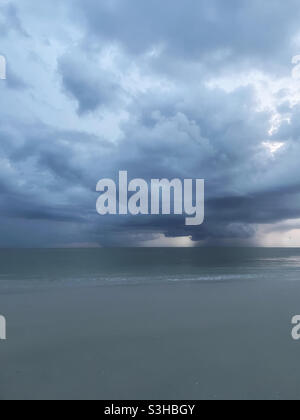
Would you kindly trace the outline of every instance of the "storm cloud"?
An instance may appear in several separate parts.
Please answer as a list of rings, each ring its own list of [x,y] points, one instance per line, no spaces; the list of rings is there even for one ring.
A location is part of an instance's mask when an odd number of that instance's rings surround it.
[[[298,232],[300,213],[300,177],[299,173],[300,139],[300,73],[298,69],[300,49],[300,4],[295,0],[264,2],[257,0],[167,0],[163,1],[119,0],[53,1],[51,7],[29,0],[25,2],[4,1],[0,8],[1,54],[7,58],[7,81],[0,81],[0,247],[107,246],[148,245],[166,237],[168,244],[177,243],[176,238],[185,238],[188,245],[251,245],[264,244],[262,231],[273,238],[285,231]],[[205,223],[198,227],[185,227],[181,217],[137,216],[101,217],[96,214],[96,184],[100,178],[116,178],[120,170],[127,170],[130,178],[204,178],[206,182],[206,210]]]

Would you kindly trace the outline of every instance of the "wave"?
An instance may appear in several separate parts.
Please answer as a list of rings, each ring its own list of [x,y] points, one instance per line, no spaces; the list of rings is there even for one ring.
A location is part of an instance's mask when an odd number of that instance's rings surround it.
[[[66,287],[105,286],[109,287],[118,286],[160,285],[165,284],[177,284],[206,283],[219,283],[232,282],[251,281],[259,279],[262,275],[254,274],[226,274],[222,275],[210,274],[204,275],[189,275],[171,276],[167,275],[159,276],[132,276],[128,275],[124,276],[112,276],[89,278],[73,278],[47,279],[39,280],[35,278],[29,279],[0,280],[0,286],[1,292],[14,288],[21,289],[32,289],[36,290],[48,288]]]

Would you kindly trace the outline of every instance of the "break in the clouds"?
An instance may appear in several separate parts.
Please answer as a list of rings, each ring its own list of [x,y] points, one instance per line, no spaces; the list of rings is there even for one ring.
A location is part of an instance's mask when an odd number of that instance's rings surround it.
[[[131,245],[187,245],[200,244],[300,246],[300,174],[299,170],[300,142],[300,5],[298,0],[263,2],[259,0],[149,0],[86,0],[41,2],[34,0],[23,2],[3,0],[0,6],[0,53],[7,59],[7,81],[0,80],[0,247],[102,246]],[[120,170],[127,170],[131,178],[206,178],[206,221],[201,227],[186,227],[179,217],[99,217],[95,210],[97,181],[101,178],[116,178]]]

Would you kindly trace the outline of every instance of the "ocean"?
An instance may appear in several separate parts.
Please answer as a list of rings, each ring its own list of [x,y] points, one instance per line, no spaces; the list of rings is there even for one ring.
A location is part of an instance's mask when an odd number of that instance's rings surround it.
[[[0,287],[27,286],[34,285],[42,287],[52,285],[104,285],[157,284],[179,282],[183,283],[194,282],[207,282],[284,281],[298,281],[300,272],[300,249],[234,248],[119,248],[114,249],[71,249],[49,250],[0,250]]]
[[[300,342],[292,340],[292,317],[300,313],[300,249],[231,248],[135,249],[0,250],[0,314],[7,319],[7,341],[0,341],[0,399],[160,399],[200,399],[298,399],[300,386]]]

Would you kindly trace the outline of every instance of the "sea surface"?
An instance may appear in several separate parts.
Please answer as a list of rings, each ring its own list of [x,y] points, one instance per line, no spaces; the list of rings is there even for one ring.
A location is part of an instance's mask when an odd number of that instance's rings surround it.
[[[15,283],[20,286],[75,285],[107,285],[156,284],[180,282],[184,283],[193,282],[225,282],[294,281],[300,281],[300,249],[256,248],[128,248],[115,249],[73,249],[47,250],[0,250],[0,287],[11,286]]]
[[[195,248],[191,249],[111,249],[61,250],[0,250],[0,313],[7,319],[7,341],[0,341],[0,400],[91,400],[273,400],[300,399],[300,342],[292,339],[292,318],[300,313],[300,249],[217,248]]]

